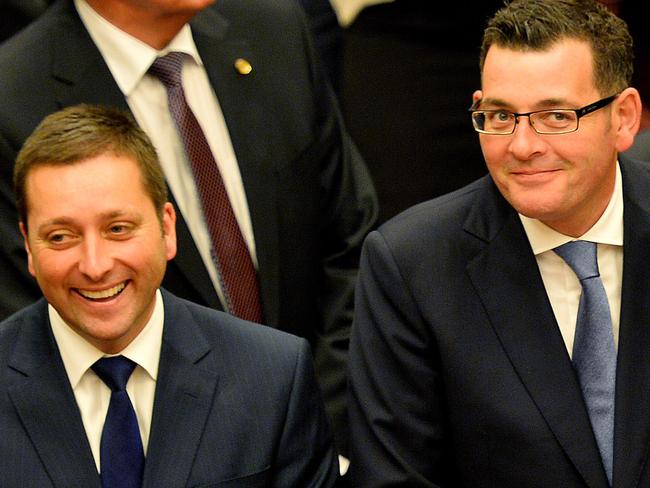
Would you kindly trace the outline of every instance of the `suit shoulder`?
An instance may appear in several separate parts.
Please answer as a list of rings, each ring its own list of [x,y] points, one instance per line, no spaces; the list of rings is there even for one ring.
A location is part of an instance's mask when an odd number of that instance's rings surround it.
[[[0,132],[3,136],[8,137],[15,148],[19,148],[24,139],[46,114],[57,109],[54,99],[58,82],[52,74],[54,67],[54,58],[57,52],[65,63],[73,64],[79,59],[74,57],[79,53],[69,54],[59,44],[60,39],[69,39],[73,32],[85,32],[80,25],[81,21],[63,12],[66,2],[55,4],[28,26],[0,45],[0,85],[3,96],[3,102],[0,106]],[[74,45],[79,46],[76,40]]]
[[[221,311],[215,310],[169,294],[165,292],[164,297],[166,303],[173,303],[173,307],[183,306],[191,315],[193,320],[201,330],[204,335],[212,345],[220,348],[237,351],[245,355],[247,350],[264,350],[270,354],[285,355],[292,351],[296,352],[309,346],[306,340],[286,332],[275,329],[265,325],[250,322],[243,320]]]
[[[31,66],[35,66],[33,59],[34,57],[39,58],[45,53],[49,52],[49,45],[46,41],[52,30],[56,28],[61,19],[58,9],[50,9],[44,13],[17,33],[0,44],[0,62],[3,66],[7,62],[19,63]],[[47,70],[47,65],[40,67]]]
[[[7,353],[12,350],[15,343],[17,334],[20,329],[21,320],[14,315],[0,322],[0,358],[5,358]],[[3,363],[5,361],[0,359]]]
[[[634,154],[630,154],[626,153],[619,154],[619,161],[624,184],[626,183],[635,182],[640,179],[642,184],[647,185],[647,183],[650,178],[650,160],[647,158],[641,158]],[[648,146],[650,149],[650,137],[647,138],[649,142]]]
[[[645,130],[639,133],[638,133],[634,140],[634,144],[626,151],[623,153],[624,157],[646,162],[650,161],[650,130]]]
[[[226,20],[228,27],[228,36],[236,39],[244,37],[256,45],[270,50],[277,49],[276,43],[281,46],[290,41],[294,43],[298,42],[298,38],[303,36],[306,28],[305,16],[299,3],[294,0],[249,0],[245,3],[238,0],[219,0],[214,6],[197,15],[191,24],[195,26],[202,25],[207,29],[209,23],[213,22],[215,14]],[[272,40],[271,45],[267,46],[264,44]],[[282,32],[282,36],[278,36],[278,32]]]
[[[0,84],[4,98],[4,106],[16,99],[26,99],[27,93],[25,89],[26,84],[32,86],[34,79],[40,80],[44,79],[50,64],[49,60],[48,44],[46,36],[42,33],[30,30],[20,32],[0,46]]]
[[[265,19],[267,24],[269,20],[269,15],[273,19],[283,18],[287,19],[295,16],[300,10],[299,2],[292,0],[250,0],[244,3],[239,0],[219,0],[214,8],[226,16],[229,20],[236,21],[236,19]]]
[[[447,269],[460,269],[484,247],[486,241],[493,236],[514,211],[503,198],[489,176],[485,176],[463,188],[412,207],[397,215],[369,234],[364,243],[364,257],[372,261],[388,259],[398,264],[404,277],[415,273],[428,273],[434,269],[441,270],[441,264]]]
[[[485,176],[464,187],[449,193],[411,207],[390,219],[379,227],[378,231],[387,239],[398,239],[409,240],[414,234],[418,234],[429,228],[439,234],[449,230],[462,228],[465,219],[480,197],[481,199],[492,183],[489,177]]]
[[[19,332],[28,328],[40,328],[47,315],[47,305],[44,299],[42,299],[14,313],[0,322],[0,356],[6,357],[6,354],[12,352]]]

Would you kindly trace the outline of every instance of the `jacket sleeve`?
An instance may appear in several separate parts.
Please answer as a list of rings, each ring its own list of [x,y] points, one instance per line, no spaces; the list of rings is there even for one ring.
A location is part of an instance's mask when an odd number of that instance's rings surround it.
[[[445,470],[452,469],[446,457],[448,440],[439,364],[432,334],[424,321],[388,245],[379,232],[373,232],[367,239],[362,255],[360,276],[357,289],[355,319],[352,334],[349,360],[351,447],[351,485],[368,488],[391,487],[430,487],[445,486]]]
[[[320,322],[313,345],[316,374],[323,392],[328,413],[332,422],[338,452],[347,457],[349,434],[346,399],[347,377],[347,359],[354,304],[354,290],[358,273],[359,258],[364,238],[377,226],[379,206],[375,189],[370,173],[362,156],[348,133],[338,100],[322,68],[322,61],[315,51],[307,24],[303,19],[303,28],[313,87],[312,97],[315,108],[314,140],[311,145],[309,157],[319,168],[320,197],[319,202],[318,233],[320,269],[319,296]]]
[[[18,217],[15,205],[15,198],[13,188],[13,169],[17,152],[7,141],[5,137],[0,134],[0,237],[0,255],[2,259],[2,272],[0,272],[0,319],[3,319],[27,305],[32,303],[42,296],[35,280],[29,273],[27,267],[27,258],[23,240],[19,231]]]
[[[300,347],[297,353],[293,378],[293,384],[287,406],[286,419],[277,450],[277,456],[274,468],[274,486],[279,488],[288,487],[300,487],[311,488],[335,486],[339,476],[339,468],[328,419],[325,411],[322,397],[314,375],[311,352],[308,343],[304,340],[300,340]]]

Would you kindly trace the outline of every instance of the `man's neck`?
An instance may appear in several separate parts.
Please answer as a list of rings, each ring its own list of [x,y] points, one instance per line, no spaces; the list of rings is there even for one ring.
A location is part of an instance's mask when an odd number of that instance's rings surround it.
[[[163,49],[175,37],[185,24],[189,22],[196,12],[166,14],[152,7],[147,9],[127,1],[113,0],[85,0],[89,6],[105,19],[116,27],[157,50]]]

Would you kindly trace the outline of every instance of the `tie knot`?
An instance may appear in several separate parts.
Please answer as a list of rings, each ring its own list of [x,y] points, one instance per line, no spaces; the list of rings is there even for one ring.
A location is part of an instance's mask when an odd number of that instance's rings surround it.
[[[167,88],[181,85],[182,81],[182,70],[185,54],[180,52],[171,52],[166,55],[158,58],[153,62],[149,69],[149,73],[158,78]]]
[[[113,357],[105,357],[98,360],[91,368],[100,378],[113,392],[118,391],[124,391],[129,378],[137,364],[123,356],[115,356]]]
[[[554,250],[572,269],[580,281],[585,279],[599,276],[597,257],[597,245],[593,242],[579,240],[566,243],[554,249]]]

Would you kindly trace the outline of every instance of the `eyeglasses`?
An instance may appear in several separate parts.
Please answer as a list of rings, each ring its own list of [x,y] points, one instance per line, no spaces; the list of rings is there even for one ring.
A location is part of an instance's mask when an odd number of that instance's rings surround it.
[[[535,111],[526,113],[515,113],[505,110],[475,110],[482,100],[477,100],[470,109],[474,129],[480,133],[495,135],[506,135],[513,134],[517,126],[519,117],[528,117],[531,127],[539,134],[564,134],[577,131],[579,127],[579,119],[612,103],[619,94],[615,94],[597,101],[578,109],[556,109]]]

